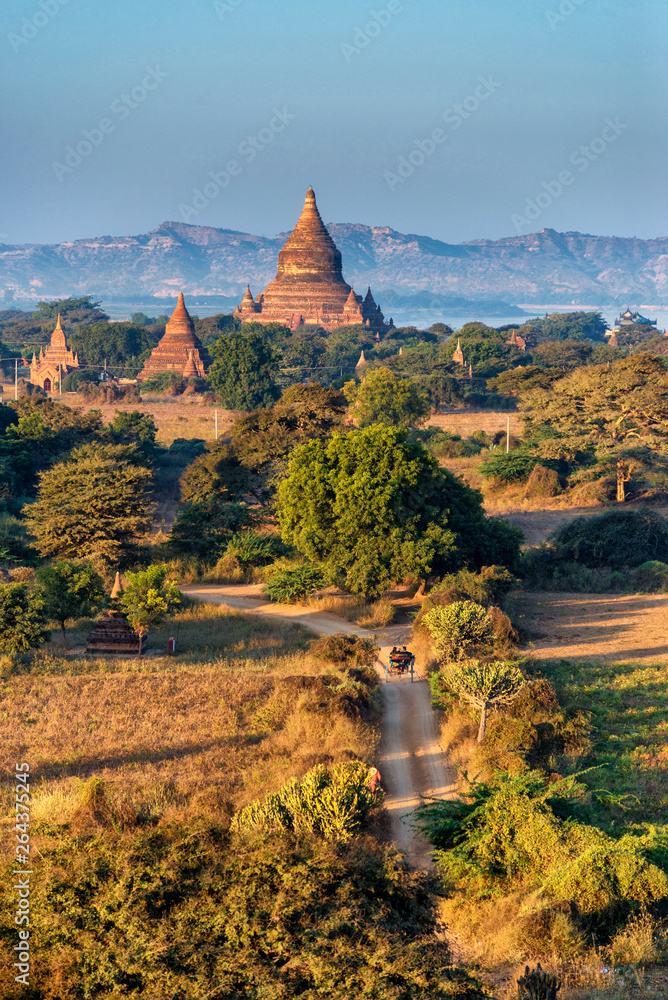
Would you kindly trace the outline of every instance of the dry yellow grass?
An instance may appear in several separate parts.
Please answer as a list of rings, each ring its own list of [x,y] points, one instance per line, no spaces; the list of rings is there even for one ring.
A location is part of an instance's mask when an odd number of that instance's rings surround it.
[[[67,822],[80,798],[82,782],[91,778],[104,779],[112,797],[154,814],[196,811],[224,815],[309,769],[315,762],[357,758],[372,761],[378,734],[373,726],[323,703],[322,688],[297,690],[281,679],[289,675],[338,674],[337,670],[311,657],[303,648],[310,633],[296,626],[271,623],[222,607],[208,605],[181,613],[163,633],[150,636],[149,648],[166,639],[167,631],[178,633],[182,655],[126,659],[93,659],[61,654],[57,646],[33,659],[31,673],[12,674],[0,684],[0,744],[5,772],[19,760],[29,761],[36,816],[43,821]],[[10,805],[6,787],[2,793],[3,811]],[[79,642],[83,631],[71,630],[70,637]]]
[[[218,431],[219,437],[229,430],[237,414],[214,405],[202,404],[201,397],[196,395],[179,397],[146,397],[139,403],[125,403],[121,402],[108,405],[94,402],[86,402],[79,393],[63,393],[62,402],[69,406],[80,407],[85,411],[100,410],[106,423],[112,421],[116,411],[130,412],[136,410],[153,416],[157,429],[157,442],[167,447],[177,438],[199,438],[209,442],[215,439],[215,410],[218,410]]]

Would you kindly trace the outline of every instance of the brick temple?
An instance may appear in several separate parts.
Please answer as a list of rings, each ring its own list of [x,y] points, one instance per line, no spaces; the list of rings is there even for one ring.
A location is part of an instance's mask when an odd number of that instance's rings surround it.
[[[165,328],[165,333],[153,351],[136,379],[140,381],[164,372],[173,372],[181,377],[204,377],[211,362],[210,356],[195,333],[194,325],[185,305],[183,293],[179,293],[176,307]]]
[[[279,322],[293,329],[303,324],[316,324],[328,330],[344,325],[363,324],[379,334],[387,332],[393,324],[387,323],[369,288],[365,297],[358,295],[344,279],[342,273],[342,257],[319,214],[313,189],[309,188],[302,213],[295,227],[279,254],[277,276],[255,300],[249,287],[233,315],[243,322]]]
[[[30,382],[39,386],[47,392],[52,391],[58,387],[60,382],[71,371],[78,368],[85,363],[85,359],[69,349],[66,337],[61,325],[61,315],[58,314],[56,326],[51,336],[50,343],[45,349],[40,347],[39,358],[34,351],[30,366]]]

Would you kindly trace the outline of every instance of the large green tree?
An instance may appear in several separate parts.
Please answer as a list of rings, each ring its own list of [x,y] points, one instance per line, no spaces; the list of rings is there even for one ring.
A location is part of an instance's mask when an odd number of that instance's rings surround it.
[[[168,566],[155,564],[137,573],[127,572],[127,585],[118,602],[128,618],[130,625],[139,636],[138,657],[142,654],[143,642],[150,628],[156,627],[167,617],[173,614],[181,602],[181,593],[174,582],[167,579]]]
[[[210,349],[215,359],[208,373],[208,378],[223,406],[235,410],[250,410],[271,405],[281,395],[275,380],[277,365],[277,356],[266,333],[260,324],[247,324],[239,331],[233,331],[220,337]]]
[[[465,559],[479,565],[516,560],[519,546],[518,532],[503,522],[491,522],[484,519],[481,495],[446,470],[442,470],[421,444],[409,440],[404,430],[374,425],[345,435],[335,432],[328,442],[310,441],[295,449],[290,460],[287,477],[279,486],[277,512],[283,539],[309,557],[325,563],[331,576],[352,592],[368,596],[379,595],[391,583],[411,573],[422,579],[460,567]]]
[[[42,473],[36,502],[26,505],[24,511],[29,530],[36,538],[35,546],[42,556],[58,556],[81,557],[97,554],[111,560],[120,556],[137,537],[145,533],[151,527],[153,506],[149,494],[152,473],[145,468],[123,460],[124,446],[85,446],[73,452],[69,459]]]
[[[618,499],[624,499],[623,482],[631,476],[641,476],[653,469],[668,471],[668,363],[663,358],[638,352],[609,365],[582,367],[553,383],[549,390],[535,388],[521,394],[525,410],[524,433],[532,454],[542,458],[566,460],[574,467],[590,467],[599,475],[617,472],[619,486]]]
[[[344,394],[351,405],[351,413],[360,427],[378,424],[408,428],[423,424],[431,410],[428,397],[411,381],[398,377],[386,368],[378,368],[367,371],[361,383],[349,382],[344,386]]]

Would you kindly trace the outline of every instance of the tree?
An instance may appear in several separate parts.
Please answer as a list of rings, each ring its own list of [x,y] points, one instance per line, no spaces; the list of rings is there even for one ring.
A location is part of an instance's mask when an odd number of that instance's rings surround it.
[[[566,370],[577,368],[587,364],[592,354],[592,344],[587,341],[567,340],[545,341],[532,349],[532,358],[536,365],[551,368],[559,368]]]
[[[466,600],[464,601],[454,601],[446,606],[436,606],[424,616],[423,621],[433,638],[435,650],[439,656],[461,658],[471,646],[487,644],[493,637],[494,631],[493,622],[481,605],[474,601]]]
[[[79,326],[70,339],[72,349],[80,351],[85,355],[87,363],[101,368],[105,363],[118,376],[131,378],[138,374],[142,366],[140,359],[146,352],[150,352],[157,342],[157,338],[151,335],[145,326],[134,323],[98,321],[89,325]]]
[[[235,410],[248,410],[271,405],[280,395],[274,378],[277,362],[277,356],[260,324],[247,324],[238,332],[234,331],[220,337],[210,349],[215,359],[208,373],[208,378],[223,406]]]
[[[555,380],[562,377],[558,369],[544,367],[537,365],[528,365],[528,366],[508,370],[487,381],[487,388],[502,395],[517,395],[521,392],[536,388],[549,389]]]
[[[263,521],[254,509],[240,503],[228,502],[219,496],[213,495],[200,501],[188,503],[178,517],[171,531],[169,538],[170,545],[178,552],[210,559],[217,558],[226,547],[233,535],[243,529],[257,527]]]
[[[615,474],[616,464],[621,460],[621,470],[640,474],[658,465],[665,469],[668,458],[668,361],[648,353],[637,353],[608,365],[580,368],[553,383],[550,389],[533,389],[521,393],[525,410],[524,436],[531,451],[537,458],[560,459],[577,466],[589,466],[594,474]]]
[[[351,405],[351,414],[362,428],[373,424],[380,424],[407,428],[424,423],[431,409],[427,396],[421,392],[414,383],[396,376],[388,368],[378,368],[367,371],[362,382],[358,384],[354,381],[348,382],[344,387],[344,395]]]
[[[369,596],[381,594],[391,583],[413,573],[422,579],[460,567],[465,558],[477,565],[497,563],[497,547],[509,541],[497,528],[486,523],[480,494],[441,467],[419,442],[409,440],[404,430],[374,425],[344,435],[336,431],[327,442],[312,440],[296,448],[291,455],[286,479],[279,485],[277,513],[283,539],[314,561],[323,561],[330,576],[355,593]],[[520,551],[516,531],[513,548]]]
[[[166,579],[168,571],[167,566],[156,564],[143,571],[135,573],[128,572],[126,576],[128,581],[119,603],[126,615],[131,626],[139,636],[138,657],[142,653],[144,639],[150,628],[155,627],[167,617],[173,614],[181,602],[181,593],[174,582]]]
[[[39,301],[33,317],[47,327],[56,323],[58,314],[72,323],[89,323],[99,320],[108,320],[108,316],[100,309],[101,302],[94,302],[91,294],[79,298],[71,297],[64,299]]]
[[[46,614],[60,624],[64,643],[66,640],[65,624],[68,620],[91,616],[97,612],[102,605],[105,597],[103,580],[89,564],[73,561],[62,561],[50,566],[40,568],[37,572],[37,579],[43,600]]]
[[[485,737],[487,716],[491,708],[511,702],[522,690],[527,682],[517,663],[506,661],[497,661],[490,663],[481,663],[477,659],[449,665],[441,673],[443,681],[451,691],[480,711],[480,721],[477,742],[481,742]]]
[[[25,651],[39,646],[50,639],[44,607],[44,602],[34,591],[24,583],[0,584],[0,650],[12,653]]]
[[[152,416],[136,410],[130,412],[116,410],[114,419],[108,427],[112,438],[116,443],[134,445],[136,456],[142,464],[149,464],[155,457],[157,428]]]
[[[118,558],[136,537],[146,532],[151,527],[153,506],[149,496],[151,473],[145,468],[120,459],[114,447],[85,446],[74,451],[69,459],[42,473],[36,502],[24,506],[24,512],[29,530],[36,538],[35,548],[45,557],[61,556],[82,557],[96,553],[110,560]]]

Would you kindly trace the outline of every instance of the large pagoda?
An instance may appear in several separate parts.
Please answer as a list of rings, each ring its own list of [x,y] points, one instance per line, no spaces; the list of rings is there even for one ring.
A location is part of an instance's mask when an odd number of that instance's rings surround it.
[[[341,254],[323,223],[317,208],[314,191],[309,187],[302,213],[295,227],[279,254],[277,276],[255,300],[249,287],[233,315],[243,322],[282,323],[293,329],[303,324],[315,324],[329,330],[342,325],[362,324],[379,333],[387,332],[391,324],[386,324],[379,305],[375,303],[370,287],[364,299],[343,279]]]
[[[61,322],[61,315],[58,314],[56,326],[50,338],[50,345],[45,348],[40,348],[39,357],[34,352],[30,365],[30,382],[49,392],[57,388],[61,382],[71,370],[76,369],[85,363],[85,359],[69,349],[66,338]]]
[[[165,333],[151,354],[137,378],[140,381],[164,372],[173,372],[181,377],[203,377],[212,360],[196,334],[193,322],[185,306],[183,293],[179,293],[176,307],[165,328]]]

